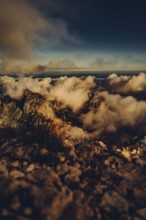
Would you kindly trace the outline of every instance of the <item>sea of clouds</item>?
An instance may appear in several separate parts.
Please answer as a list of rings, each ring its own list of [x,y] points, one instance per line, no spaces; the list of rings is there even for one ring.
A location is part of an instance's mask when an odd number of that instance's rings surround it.
[[[7,95],[16,100],[21,100],[23,97],[25,91],[28,90],[34,93],[38,93],[46,97],[48,103],[52,101],[56,101],[63,104],[64,108],[70,108],[76,118],[77,116],[82,125],[81,129],[83,135],[83,131],[91,137],[97,137],[101,134],[105,132],[113,133],[117,131],[122,127],[137,127],[146,125],[146,101],[137,99],[128,93],[135,92],[133,93],[145,92],[146,88],[146,73],[141,73],[136,76],[119,76],[116,74],[111,74],[105,79],[107,87],[102,87],[102,90],[99,89],[96,82],[96,78],[92,76],[82,77],[61,77],[56,79],[50,78],[41,78],[23,77],[15,78],[8,76],[0,76],[0,86],[2,87],[2,91],[3,95]],[[92,105],[92,100],[94,97],[94,102],[99,101],[102,96],[102,100],[96,107]],[[72,127],[72,133],[76,134],[79,137],[78,131],[76,127]],[[87,106],[85,113],[83,110],[86,104]]]

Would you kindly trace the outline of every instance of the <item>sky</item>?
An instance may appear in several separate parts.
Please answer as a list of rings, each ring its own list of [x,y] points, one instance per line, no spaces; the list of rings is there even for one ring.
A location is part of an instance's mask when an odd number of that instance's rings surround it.
[[[34,72],[52,69],[62,69],[66,68],[71,69],[79,68],[82,69],[105,70],[132,70],[137,69],[142,70],[146,70],[146,27],[145,23],[146,19],[146,2],[143,0],[93,0],[32,0],[0,0],[0,68],[1,72],[21,71],[24,72],[34,71]]]

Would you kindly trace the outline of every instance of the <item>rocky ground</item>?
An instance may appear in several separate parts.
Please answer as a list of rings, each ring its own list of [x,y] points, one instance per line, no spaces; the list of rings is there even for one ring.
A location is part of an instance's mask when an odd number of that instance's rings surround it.
[[[141,146],[140,142],[134,145],[130,144],[125,147],[121,144],[120,146],[100,141],[82,143],[75,146],[74,150],[65,149],[63,150],[51,150],[37,142],[33,141],[26,142],[24,138],[19,138],[12,134],[9,138],[2,135],[0,142],[0,220],[10,219],[27,220],[73,220],[112,220],[116,219],[123,220],[135,220],[146,219],[146,152],[145,145]]]
[[[78,133],[81,122],[78,116],[73,113],[70,108],[66,108],[58,102],[50,102],[40,95],[26,91],[23,98],[17,101],[5,96],[0,97],[0,220],[84,220],[139,220],[146,219],[146,127],[144,122],[141,126],[131,127],[119,127],[116,132],[112,135],[105,132],[97,137],[85,139],[79,138],[73,139],[72,131]],[[104,100],[102,97],[94,97],[92,93],[90,99],[86,104],[82,110],[85,114],[91,107],[95,111]]]

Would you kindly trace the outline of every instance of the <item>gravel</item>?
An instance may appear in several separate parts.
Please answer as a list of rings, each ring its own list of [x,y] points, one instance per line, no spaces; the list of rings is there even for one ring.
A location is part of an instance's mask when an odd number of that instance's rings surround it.
[[[30,144],[26,143],[19,139],[15,138],[3,138],[0,143],[0,219],[36,220],[94,220],[98,219],[105,220],[112,220],[116,219],[125,220],[131,220],[146,219],[146,158],[145,152],[141,151],[140,147],[134,146],[128,146],[125,148],[113,144],[109,145],[102,142],[81,143],[75,146],[71,153],[66,150],[63,151],[53,152],[47,148],[42,148],[35,142]]]

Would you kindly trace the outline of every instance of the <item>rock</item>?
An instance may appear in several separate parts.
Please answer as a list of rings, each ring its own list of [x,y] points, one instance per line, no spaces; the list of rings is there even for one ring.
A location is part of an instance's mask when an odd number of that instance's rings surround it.
[[[66,159],[63,155],[60,159],[61,162],[64,162]]]
[[[132,134],[127,134],[126,139],[119,138],[123,131],[119,130],[116,137],[110,134],[101,135],[93,140],[88,140],[78,141],[78,138],[70,141],[70,137],[72,133],[67,131],[74,125],[77,126],[74,131],[78,134],[79,118],[77,121],[78,113],[72,114],[72,110],[70,110],[71,117],[67,116],[64,112],[64,106],[62,105],[62,116],[59,116],[59,106],[54,113],[48,99],[40,95],[29,92],[24,95],[24,100],[17,101],[21,107],[22,117],[18,124],[17,117],[9,123],[7,115],[10,117],[13,109],[17,114],[17,103],[15,100],[15,109],[14,104],[4,107],[9,110],[6,114],[6,124],[11,127],[15,124],[21,129],[14,129],[14,138],[9,137],[9,132],[0,130],[0,219],[21,220],[39,219],[48,220],[112,220],[116,219],[121,220],[136,220],[145,219],[146,212],[145,208],[146,200],[146,171],[146,159],[145,142],[142,143],[138,142],[127,145],[131,140]],[[65,117],[71,118],[73,121],[65,122]],[[142,133],[138,130],[133,132]],[[114,141],[115,137],[116,143]]]
[[[31,164],[27,167],[26,172],[31,172],[35,169],[35,165],[33,164]]]
[[[125,149],[120,153],[129,161],[131,161],[131,157],[130,152],[126,149]]]
[[[145,208],[139,209],[137,212],[138,216],[144,219],[146,218],[146,206]]]
[[[26,161],[24,161],[23,164],[24,167],[28,166],[28,162]]]
[[[113,156],[108,157],[104,162],[104,165],[109,168],[113,170],[119,170],[122,166],[123,162],[120,158]]]
[[[46,148],[43,148],[40,150],[40,154],[43,156],[46,156],[50,153],[49,152]]]
[[[27,206],[24,210],[24,214],[28,216],[32,215],[32,209],[28,207]]]
[[[80,177],[81,173],[82,173],[80,169],[73,167],[71,167],[69,173],[65,176],[66,180],[73,182],[79,182],[80,181]]]
[[[100,147],[105,148],[107,148],[106,144],[104,142],[100,141],[99,142]]]
[[[14,153],[15,153],[15,155],[19,158],[24,158],[24,148],[25,147],[21,146],[17,148]]]
[[[0,175],[2,175],[6,177],[8,177],[8,175],[9,171],[8,173],[7,161],[5,160],[1,160],[0,163]]]
[[[7,215],[8,217],[9,213],[7,209],[5,208],[4,208],[1,213],[1,215],[6,217]]]
[[[15,178],[19,178],[24,177],[24,173],[20,171],[16,170],[14,170],[10,172],[10,176],[14,177]]]
[[[19,107],[18,107],[14,101],[10,101],[6,102],[6,100],[3,100],[2,104],[1,102],[0,111],[0,127],[5,128],[3,127],[10,128],[18,128],[19,124],[19,120],[20,120],[22,116],[22,112]]]
[[[58,193],[55,197],[53,201],[51,202],[50,206],[48,206],[44,207],[44,210],[42,210],[43,215],[47,220],[60,219],[60,218],[62,215],[62,214],[72,201],[73,199],[73,193],[69,190],[64,187],[63,187],[60,193],[59,191]]]
[[[17,211],[21,206],[20,202],[14,202],[16,203],[12,203],[10,207],[13,211]]]
[[[20,209],[21,205],[19,199],[19,197],[18,196],[14,196],[13,200],[11,202],[10,209],[14,211],[18,211],[16,210]]]
[[[15,161],[11,163],[11,166],[15,168],[18,168],[20,166],[19,161]]]
[[[105,193],[102,198],[100,205],[100,206],[104,211],[108,212],[117,211],[122,214],[126,214],[128,211],[128,204],[125,198],[124,199],[121,195],[114,191],[110,190],[106,192]]]

